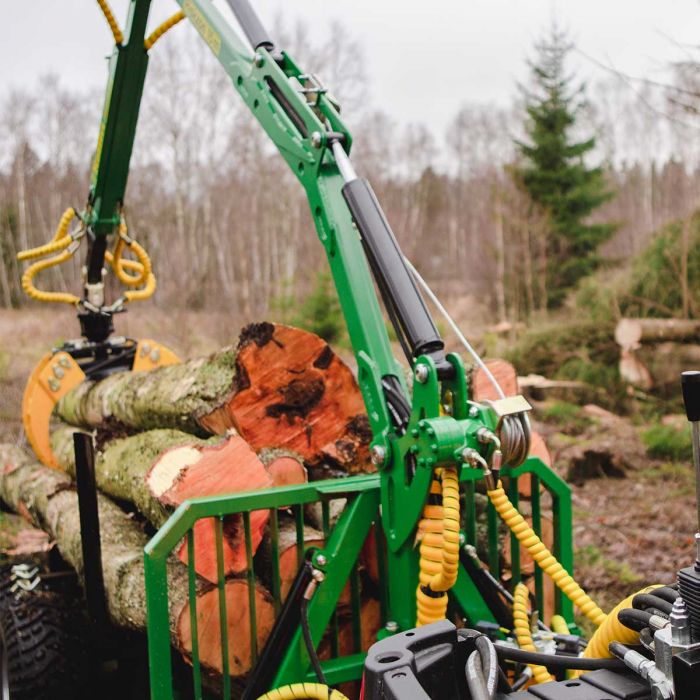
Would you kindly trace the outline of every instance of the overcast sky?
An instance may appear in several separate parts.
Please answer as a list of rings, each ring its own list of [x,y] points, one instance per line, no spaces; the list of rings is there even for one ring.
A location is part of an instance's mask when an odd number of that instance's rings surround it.
[[[508,103],[518,81],[526,77],[524,61],[553,14],[568,29],[583,52],[634,75],[658,76],[666,62],[685,56],[682,44],[700,44],[700,0],[424,0],[252,0],[264,21],[270,22],[280,10],[291,20],[298,18],[307,23],[314,38],[320,38],[332,19],[340,20],[365,46],[372,101],[393,115],[399,122],[421,121],[441,130],[464,101]],[[111,50],[111,37],[94,0],[2,0],[4,10],[0,46],[0,90],[33,82],[40,76],[53,71],[65,85],[90,87],[105,85],[105,63],[101,59]],[[173,0],[153,0],[153,25],[178,8]],[[580,76],[592,78],[603,74],[580,56],[574,60]],[[112,6],[123,24],[128,0],[112,0]],[[222,0],[214,0],[219,7],[227,7]]]

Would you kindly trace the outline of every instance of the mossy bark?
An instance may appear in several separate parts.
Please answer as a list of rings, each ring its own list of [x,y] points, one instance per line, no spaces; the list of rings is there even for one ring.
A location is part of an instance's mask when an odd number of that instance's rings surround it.
[[[184,445],[193,446],[202,446],[217,443],[221,438],[206,440],[197,438],[187,433],[170,429],[159,429],[141,433],[128,437],[116,439],[108,443],[96,455],[95,471],[98,488],[103,492],[114,498],[132,503],[156,528],[162,526],[173,510],[167,509],[149,490],[146,483],[146,475],[155,461],[162,453],[171,448]],[[71,476],[75,476],[73,437],[75,429],[70,426],[62,425],[51,433],[51,446],[60,466]]]
[[[236,371],[236,349],[227,347],[207,358],[202,358],[145,372],[124,372],[114,374],[100,381],[86,381],[62,398],[56,406],[56,414],[68,423],[85,428],[116,430],[145,431],[157,428],[171,428],[199,435],[205,435],[209,432],[201,426],[198,419],[209,414],[220,406],[233,391]]]
[[[77,492],[71,479],[67,474],[42,466],[13,445],[0,445],[0,498],[13,511],[22,515],[37,527],[48,533],[55,542],[64,559],[83,577],[83,564]],[[148,539],[139,524],[106,497],[98,495],[98,504],[101,534],[102,559],[107,605],[112,622],[117,626],[142,631],[146,629],[146,613],[143,551]],[[170,628],[172,641],[177,642],[177,621],[187,602],[187,568],[172,558],[168,563]]]

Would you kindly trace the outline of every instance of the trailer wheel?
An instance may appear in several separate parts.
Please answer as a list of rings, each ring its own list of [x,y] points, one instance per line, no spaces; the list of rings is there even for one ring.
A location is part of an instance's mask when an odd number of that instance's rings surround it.
[[[81,699],[89,684],[91,669],[87,655],[86,626],[76,605],[61,595],[51,592],[26,592],[16,599],[8,600],[0,608],[1,700],[47,700],[59,698]]]

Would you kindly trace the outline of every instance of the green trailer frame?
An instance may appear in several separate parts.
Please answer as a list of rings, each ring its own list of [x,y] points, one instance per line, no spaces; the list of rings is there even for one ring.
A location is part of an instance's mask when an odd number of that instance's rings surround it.
[[[443,355],[434,340],[409,358],[417,380],[410,396],[402,367],[394,356],[375,288],[377,273],[368,260],[363,222],[351,205],[349,186],[358,182],[348,158],[353,140],[327,90],[266,37],[247,0],[229,0],[253,48],[238,36],[210,0],[177,0],[182,10],[225,70],[237,92],[276,146],[306,192],[318,236],[326,252],[358,366],[358,379],[373,434],[371,449],[378,474],[224,497],[197,499],[182,505],[146,547],[145,562],[152,699],[169,700],[175,697],[171,667],[166,560],[181,539],[188,538],[191,593],[194,585],[192,524],[199,518],[214,517],[220,526],[224,516],[242,512],[249,540],[249,511],[269,507],[274,531],[278,505],[290,505],[298,511],[305,503],[320,501],[326,514],[328,500],[341,495],[349,500],[340,520],[331,529],[329,521],[325,548],[313,555],[313,565],[326,576],[309,606],[312,639],[317,644],[330,624],[341,589],[357,575],[357,557],[373,521],[380,525],[385,587],[382,591],[382,617],[395,632],[415,626],[418,558],[413,539],[436,467],[456,464],[465,487],[465,542],[476,543],[475,486],[484,474],[462,460],[470,449],[488,461],[494,448],[477,435],[482,428],[497,430],[499,419],[490,407],[469,401],[464,365],[457,354]],[[110,71],[87,208],[83,215],[99,252],[119,222],[148,60],[144,40],[151,0],[130,0],[125,43],[116,46],[110,62]],[[524,474],[532,475],[532,514],[536,532],[541,522],[540,483],[551,496],[555,527],[555,552],[564,567],[572,573],[571,497],[568,486],[538,459],[530,459],[515,469],[503,468],[512,501],[517,504],[517,480]],[[309,677],[309,660],[298,629],[281,663],[272,687]],[[489,620],[492,614],[463,569],[451,597],[468,621]],[[333,658],[325,664],[329,682],[335,683],[360,677],[362,654]],[[371,205],[374,225],[382,226],[399,274],[408,274],[400,252],[376,200]],[[489,504],[487,515],[490,569],[499,571],[497,516]],[[397,430],[389,397],[390,392],[408,407],[405,430]],[[202,697],[198,653],[193,649],[194,696]],[[572,605],[557,593],[557,609],[573,626]],[[222,621],[226,619],[223,574],[218,579]],[[519,549],[513,539],[513,568],[518,581]],[[249,587],[255,586],[252,554],[249,550]],[[224,697],[231,697],[231,681],[224,672]],[[537,596],[542,605],[542,577],[537,573]]]

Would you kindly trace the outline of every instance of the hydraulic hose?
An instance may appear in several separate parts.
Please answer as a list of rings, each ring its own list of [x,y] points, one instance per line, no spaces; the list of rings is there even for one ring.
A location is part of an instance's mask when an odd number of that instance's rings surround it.
[[[529,664],[535,664],[554,668],[586,671],[604,669],[619,670],[624,668],[624,664],[615,659],[609,658],[590,658],[534,652],[498,644],[495,649],[499,657],[506,660]]]
[[[122,31],[115,17],[114,16],[110,7],[106,0],[96,0],[111,30],[115,42],[118,46],[122,44],[124,39]]]
[[[632,607],[638,610],[656,609],[668,615],[672,614],[673,604],[657,596],[654,591],[654,594],[644,593],[639,593],[635,595],[632,601]]]
[[[488,692],[481,661],[481,657],[479,651],[473,651],[467,659],[465,667],[465,674],[471,700],[491,700],[492,696]]]
[[[680,593],[676,590],[667,585],[654,589],[653,595],[664,600],[668,602],[672,605],[679,596],[680,598]]]
[[[185,18],[184,12],[178,11],[158,26],[144,41],[144,47],[146,51],[150,50],[155,43],[169,30]]]
[[[499,676],[498,672],[499,670],[498,659],[495,646],[491,640],[485,635],[480,635],[475,639],[476,648],[480,655],[481,661],[481,665],[486,683],[486,688],[488,696],[492,699],[495,695],[498,686]]]
[[[528,613],[529,595],[529,591],[524,584],[520,583],[516,587],[514,592],[513,609],[513,623],[514,631],[519,647],[524,650],[532,652],[536,652],[536,648],[533,642],[530,629],[530,622]],[[534,679],[536,683],[545,683],[554,680],[545,667],[539,664],[528,663],[532,670]]]
[[[256,699],[259,700],[299,700],[303,699],[310,700],[349,700],[345,695],[336,690],[332,689],[325,685],[316,683],[297,683],[272,690]]]
[[[566,571],[523,518],[507,497],[499,480],[496,489],[486,491],[492,503],[498,513],[519,541],[528,551],[534,560],[571,601],[595,624],[599,626],[605,621],[606,615]]]
[[[68,228],[72,220],[76,214],[74,208],[70,207],[65,210],[60,219],[53,237],[50,242],[41,246],[19,252],[17,255],[17,261],[25,261],[34,259],[59,252],[67,247],[73,239],[68,233]]]
[[[47,302],[65,303],[73,305],[79,303],[80,298],[72,294],[65,292],[53,292],[41,290],[34,285],[33,278],[38,274],[44,270],[69,260],[73,254],[69,248],[58,255],[48,259],[35,262],[26,270],[22,276],[21,281],[22,288],[30,298],[38,301]]]
[[[619,611],[618,616],[619,622],[633,631],[640,632],[645,628],[650,626],[653,616],[652,614],[645,611],[630,608],[626,608]]]
[[[431,483],[431,498],[441,493],[441,506],[429,503],[424,507],[423,517],[419,524],[418,537],[420,541],[420,564],[419,583],[416,594],[417,610],[417,626],[428,624],[445,618],[448,600],[447,592],[456,582],[459,563],[459,540],[460,516],[459,483],[456,468],[446,467],[439,471],[438,478]]]
[[[633,645],[639,643],[639,632],[626,627],[618,618],[619,611],[631,607],[635,595],[647,593],[660,586],[649,586],[623,600],[610,612],[591,638],[583,654],[583,658],[613,658],[608,646],[612,642],[619,642],[626,645]]]

